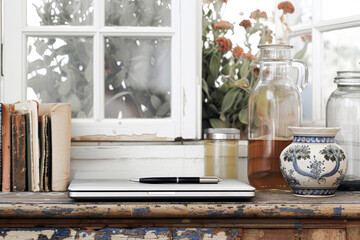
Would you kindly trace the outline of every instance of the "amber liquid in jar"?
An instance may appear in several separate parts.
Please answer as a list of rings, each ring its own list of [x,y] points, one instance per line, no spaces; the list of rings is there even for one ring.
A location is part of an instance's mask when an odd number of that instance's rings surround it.
[[[268,140],[249,139],[248,144],[248,175],[249,183],[258,190],[268,190],[272,191],[283,190],[289,190],[291,189],[285,180],[280,170],[280,161],[279,157],[283,149],[292,143],[292,139]]]
[[[205,140],[205,176],[217,176],[221,178],[238,178],[238,170],[237,166],[238,152],[238,140]]]

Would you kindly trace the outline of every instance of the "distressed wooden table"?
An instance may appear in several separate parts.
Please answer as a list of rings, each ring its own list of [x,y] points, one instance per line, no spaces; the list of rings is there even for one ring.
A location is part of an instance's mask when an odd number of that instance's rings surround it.
[[[360,192],[337,192],[334,198],[303,198],[295,197],[288,193],[257,193],[253,200],[238,202],[77,202],[68,198],[66,193],[0,193],[0,239],[45,239],[212,239],[327,239],[360,239]]]

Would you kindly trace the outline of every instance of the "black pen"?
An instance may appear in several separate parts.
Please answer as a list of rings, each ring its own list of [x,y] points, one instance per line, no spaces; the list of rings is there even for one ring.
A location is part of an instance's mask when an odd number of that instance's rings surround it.
[[[129,181],[144,183],[159,184],[170,183],[185,184],[189,183],[204,184],[216,184],[222,180],[218,177],[214,177],[210,176],[211,177],[148,177],[144,178],[132,179]]]

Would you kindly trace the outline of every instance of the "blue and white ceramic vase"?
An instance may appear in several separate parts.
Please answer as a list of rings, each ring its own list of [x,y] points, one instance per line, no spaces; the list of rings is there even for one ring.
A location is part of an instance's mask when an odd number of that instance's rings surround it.
[[[289,127],[294,134],[293,142],[283,150],[280,156],[280,168],[284,177],[293,190],[294,195],[308,197],[330,197],[335,195],[335,191],[344,177],[347,169],[347,160],[346,155],[342,148],[335,143],[335,136],[341,128],[325,128],[303,127]]]

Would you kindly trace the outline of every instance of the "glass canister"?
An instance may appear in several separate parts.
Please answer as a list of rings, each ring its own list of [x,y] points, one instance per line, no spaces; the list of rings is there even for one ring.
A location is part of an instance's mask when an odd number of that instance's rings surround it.
[[[360,71],[338,71],[334,81],[337,86],[337,88],[329,97],[326,108],[326,127],[339,127],[341,128],[340,132],[336,135],[336,142],[343,147],[348,158],[348,164],[347,177],[351,179],[354,177],[360,177]]]
[[[292,46],[283,44],[271,44],[269,45],[260,45],[260,68],[259,77],[252,89],[249,99],[248,150],[248,175],[249,183],[258,190],[290,190],[290,186],[286,182],[280,170],[280,161],[279,157],[282,150],[292,142],[292,134],[288,128],[290,126],[300,126],[302,115],[302,101],[300,93],[307,85],[308,77],[307,65],[298,60],[291,59],[291,52]]]
[[[205,176],[216,176],[220,178],[238,178],[238,170],[237,166],[238,162],[238,142],[240,138],[240,130],[233,128],[210,128],[204,130],[205,150]]]

